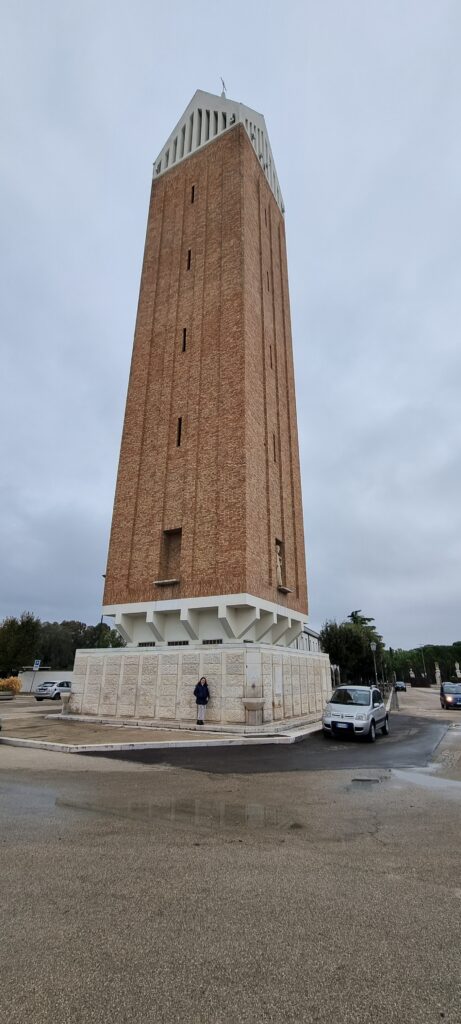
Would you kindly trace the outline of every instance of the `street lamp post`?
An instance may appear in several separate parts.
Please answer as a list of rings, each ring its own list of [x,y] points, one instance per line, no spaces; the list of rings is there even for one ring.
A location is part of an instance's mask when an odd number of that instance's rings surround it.
[[[374,667],[375,679],[376,686],[378,686],[377,668],[376,663],[376,654],[377,646],[375,642],[371,642],[370,644],[370,648],[372,652],[373,656]]]

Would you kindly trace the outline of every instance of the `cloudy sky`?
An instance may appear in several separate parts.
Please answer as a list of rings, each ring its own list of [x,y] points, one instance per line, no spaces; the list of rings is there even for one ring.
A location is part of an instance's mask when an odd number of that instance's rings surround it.
[[[0,617],[30,609],[43,618],[98,621],[138,290],[152,163],[197,87],[219,93],[222,74],[230,96],[264,113],[285,199],[312,625],[344,616],[357,607],[372,615],[391,646],[461,640],[461,406],[461,4],[456,0],[236,0],[232,3],[132,0],[3,0],[0,28],[2,87],[0,178],[2,229],[1,314]]]

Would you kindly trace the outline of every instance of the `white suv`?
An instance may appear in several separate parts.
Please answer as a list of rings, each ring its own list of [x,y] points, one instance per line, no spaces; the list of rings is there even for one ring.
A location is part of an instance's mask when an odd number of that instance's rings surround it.
[[[71,681],[65,681],[56,682],[52,681],[46,681],[39,685],[35,693],[35,700],[40,701],[46,699],[61,700],[61,692],[70,693],[71,687]]]
[[[381,693],[376,687],[356,686],[339,686],[333,693],[323,713],[323,730],[325,736],[348,734],[365,736],[371,743],[375,741],[378,728],[385,735],[389,735],[389,716]]]

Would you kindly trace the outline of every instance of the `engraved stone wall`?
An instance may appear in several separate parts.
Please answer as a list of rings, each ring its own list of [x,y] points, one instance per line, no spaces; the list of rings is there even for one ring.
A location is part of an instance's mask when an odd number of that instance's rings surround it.
[[[329,660],[326,655],[295,651],[280,647],[253,645],[224,645],[218,651],[197,647],[169,649],[140,649],[79,651],[76,655],[70,705],[71,713],[107,718],[156,722],[170,725],[194,723],[196,719],[196,706],[193,692],[196,684],[203,675],[207,679],[211,696],[206,715],[208,724],[237,726],[245,723],[245,698],[252,697],[264,698],[263,724],[303,719],[310,721],[318,720],[331,689]]]

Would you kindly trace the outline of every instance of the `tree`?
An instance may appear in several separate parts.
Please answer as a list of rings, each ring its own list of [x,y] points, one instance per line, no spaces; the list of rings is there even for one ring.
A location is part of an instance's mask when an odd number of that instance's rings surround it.
[[[23,667],[30,666],[37,657],[50,669],[71,670],[74,663],[76,648],[104,647],[124,647],[125,643],[117,631],[102,622],[92,626],[76,620],[57,622],[42,622],[30,612],[23,612],[19,619],[12,616],[6,618],[0,625],[0,677],[19,672]]]
[[[23,665],[31,663],[38,656],[41,623],[39,619],[29,612],[25,611],[21,614],[20,618],[8,617],[0,624],[0,675],[5,676],[19,671]]]
[[[376,654],[378,666],[383,655],[384,650],[383,637],[377,633],[373,618],[362,615],[361,610],[358,609],[350,613],[347,620],[339,624],[334,621],[330,621],[325,623],[320,634],[320,639],[323,650],[328,653],[333,664],[339,665],[341,672],[341,677],[345,683],[349,677],[356,682],[368,682],[374,678],[374,663],[370,643],[376,643]]]

